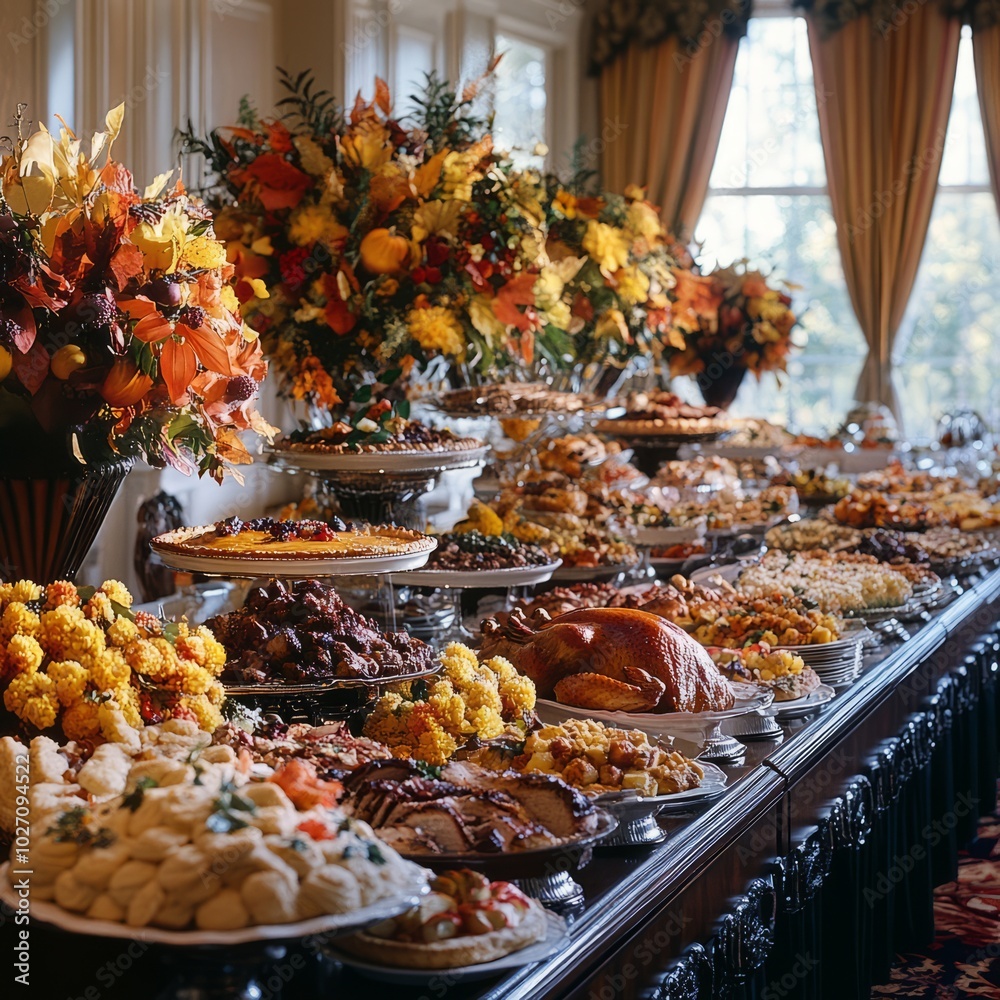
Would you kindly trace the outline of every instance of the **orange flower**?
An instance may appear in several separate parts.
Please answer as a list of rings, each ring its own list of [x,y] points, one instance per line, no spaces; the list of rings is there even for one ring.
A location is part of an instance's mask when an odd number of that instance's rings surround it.
[[[119,358],[113,364],[100,389],[101,396],[112,406],[118,408],[126,408],[136,405],[149,392],[153,385],[153,379],[140,371],[133,361],[126,358]]]

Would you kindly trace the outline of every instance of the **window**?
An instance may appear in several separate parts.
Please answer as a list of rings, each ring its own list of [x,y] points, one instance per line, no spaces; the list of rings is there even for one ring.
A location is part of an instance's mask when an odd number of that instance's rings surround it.
[[[971,37],[962,37],[956,83],[937,195],[922,259],[908,308],[894,345],[894,376],[906,434],[917,443],[933,439],[939,416],[959,408],[975,408],[991,427],[1000,420],[1000,390],[996,386],[996,360],[1000,353],[1000,305],[994,292],[1000,275],[1000,224],[989,180],[985,143],[977,95]]]
[[[546,89],[548,54],[543,46],[506,34],[498,33],[495,38],[495,53],[504,55],[497,68],[494,89],[494,122],[493,135],[497,148],[509,150],[516,166],[520,168],[534,167],[541,169],[545,164],[545,157],[534,152],[536,145],[547,140],[547,94]]]
[[[732,91],[705,207],[696,230],[696,241],[704,247],[703,263],[709,267],[745,258],[776,277],[802,286],[792,293],[806,347],[793,355],[780,389],[773,374],[766,374],[759,383],[748,376],[732,412],[760,415],[803,431],[820,432],[837,428],[850,408],[867,349],[848,297],[827,190],[805,20],[790,15],[752,18],[737,58]]]

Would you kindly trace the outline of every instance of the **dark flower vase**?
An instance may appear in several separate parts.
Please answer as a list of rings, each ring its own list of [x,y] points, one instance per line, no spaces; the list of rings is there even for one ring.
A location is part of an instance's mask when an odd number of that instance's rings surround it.
[[[734,365],[724,369],[715,377],[710,378],[707,372],[701,373],[697,379],[698,385],[702,396],[706,404],[726,410],[734,403],[747,371],[746,367]]]
[[[60,579],[73,579],[80,568],[132,464],[131,459],[103,465],[79,466],[78,471],[61,471],[49,477],[18,477],[5,470],[0,476],[0,578],[15,580],[25,578],[44,584]]]

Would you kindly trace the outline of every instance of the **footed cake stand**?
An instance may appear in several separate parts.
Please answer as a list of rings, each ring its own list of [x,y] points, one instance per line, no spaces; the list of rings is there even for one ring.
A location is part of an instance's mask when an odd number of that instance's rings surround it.
[[[447,451],[348,453],[299,452],[287,449],[275,449],[270,453],[273,467],[290,473],[305,473],[317,476],[337,499],[344,517],[375,523],[389,523],[422,529],[423,521],[416,502],[432,490],[443,472],[481,466],[490,448],[484,447]]]

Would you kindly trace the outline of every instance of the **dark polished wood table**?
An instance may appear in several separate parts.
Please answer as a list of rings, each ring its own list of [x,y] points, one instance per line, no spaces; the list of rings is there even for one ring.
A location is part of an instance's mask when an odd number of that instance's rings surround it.
[[[443,973],[422,987],[389,986],[367,980],[320,957],[313,942],[269,949],[242,949],[235,953],[168,951],[145,945],[70,936],[33,928],[33,986],[28,995],[65,1000],[169,996],[171,975],[190,963],[218,970],[232,966],[228,996],[255,996],[264,1000],[327,997],[481,1000],[539,1000],[564,996],[584,1000],[647,1000],[658,996],[665,972],[691,943],[709,939],[730,902],[810,832],[881,742],[895,735],[934,690],[939,678],[960,665],[977,638],[995,629],[1000,613],[1000,569],[964,581],[962,594],[924,622],[905,626],[909,638],[894,637],[868,653],[862,678],[812,718],[784,723],[782,737],[748,744],[743,762],[724,767],[730,783],[722,797],[692,813],[660,819],[670,837],[654,847],[597,849],[590,864],[574,875],[586,894],[582,911],[573,915],[569,945],[549,960],[498,979],[462,983]],[[239,992],[247,964],[258,964],[258,994]],[[5,956],[13,927],[8,913],[0,928]]]

